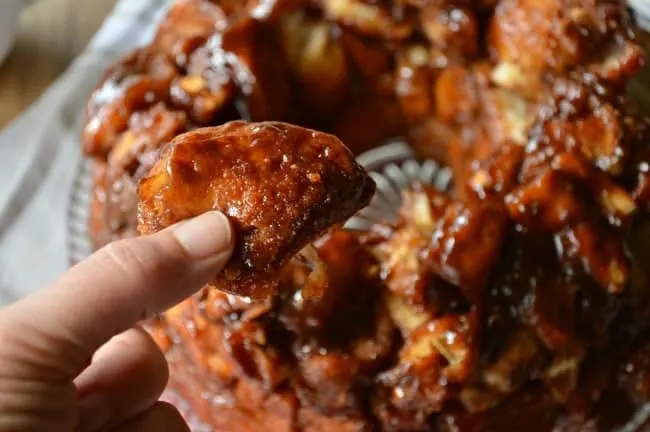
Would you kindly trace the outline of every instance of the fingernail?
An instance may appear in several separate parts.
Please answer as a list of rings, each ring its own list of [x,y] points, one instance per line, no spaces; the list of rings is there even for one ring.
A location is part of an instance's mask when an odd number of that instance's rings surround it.
[[[78,418],[77,427],[74,431],[81,432],[95,432],[100,430],[107,425],[111,418],[111,408],[106,397],[103,393],[94,393],[80,400],[78,404]]]
[[[174,235],[187,252],[193,259],[202,260],[211,257],[215,255],[229,252],[232,247],[232,229],[228,218],[222,213],[213,211],[204,214],[180,224],[172,230]]]

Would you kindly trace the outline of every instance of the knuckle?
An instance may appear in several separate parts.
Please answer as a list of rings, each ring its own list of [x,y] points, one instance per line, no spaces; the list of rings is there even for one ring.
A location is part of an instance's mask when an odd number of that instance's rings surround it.
[[[128,277],[137,279],[148,278],[160,274],[165,268],[166,255],[149,242],[143,241],[125,240],[121,240],[110,244],[105,247],[104,251],[106,258],[110,263],[110,265],[115,266],[116,270]]]

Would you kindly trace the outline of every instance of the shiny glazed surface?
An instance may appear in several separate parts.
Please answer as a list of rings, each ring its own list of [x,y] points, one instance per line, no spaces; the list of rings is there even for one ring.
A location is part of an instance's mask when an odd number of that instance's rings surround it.
[[[214,287],[233,294],[261,298],[272,295],[277,285],[277,273],[293,256],[333,226],[340,225],[367,204],[374,193],[375,183],[356,162],[348,149],[334,136],[279,122],[248,123],[237,120],[218,127],[198,129],[176,137],[163,152],[149,174],[141,180],[139,187],[139,230],[141,234],[153,233],[175,223],[214,209],[224,212],[231,219],[237,241],[233,258],[214,282]]]
[[[85,143],[87,154],[109,169],[98,175],[96,239],[115,238],[133,232],[135,212],[132,186],[154,165],[158,153],[177,133],[238,118],[285,121],[333,133],[356,154],[398,135],[408,141],[418,154],[452,166],[455,189],[448,196],[415,184],[405,194],[397,224],[378,224],[368,233],[334,230],[319,243],[317,266],[291,259],[276,276],[277,294],[259,300],[229,295],[209,287],[159,318],[150,328],[171,358],[173,384],[215,430],[268,431],[611,431],[627,423],[640,406],[648,402],[650,280],[645,260],[649,253],[650,135],[638,73],[643,73],[645,57],[633,16],[619,0],[265,0],[236,1],[178,0],[152,43],[113,68],[90,101]],[[315,282],[325,289],[318,299],[303,295]],[[136,127],[138,118],[149,118],[161,127]]]

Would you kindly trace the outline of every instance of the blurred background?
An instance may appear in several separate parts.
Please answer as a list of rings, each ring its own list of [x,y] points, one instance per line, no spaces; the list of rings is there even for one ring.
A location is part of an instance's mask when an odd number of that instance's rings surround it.
[[[4,63],[0,65],[0,130],[5,126],[39,97],[46,88],[68,67],[71,62],[83,49],[117,2],[117,0],[38,0],[20,13],[20,24],[15,45]]]

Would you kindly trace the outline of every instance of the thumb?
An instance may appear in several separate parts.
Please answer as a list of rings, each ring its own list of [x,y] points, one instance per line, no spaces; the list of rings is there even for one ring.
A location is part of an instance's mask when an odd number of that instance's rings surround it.
[[[13,366],[26,365],[23,372],[34,378],[35,371],[48,375],[40,379],[73,379],[89,364],[93,353],[112,337],[132,327],[140,321],[161,312],[193,294],[221,270],[231,255],[234,241],[231,226],[226,216],[217,212],[210,212],[191,220],[182,222],[153,235],[120,241],[110,244],[70,270],[49,287],[10,306],[0,313],[0,361],[7,360],[7,356],[13,357]],[[12,369],[19,376],[21,371]]]

